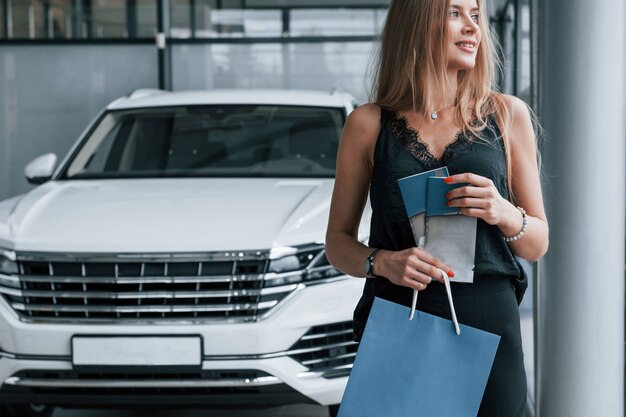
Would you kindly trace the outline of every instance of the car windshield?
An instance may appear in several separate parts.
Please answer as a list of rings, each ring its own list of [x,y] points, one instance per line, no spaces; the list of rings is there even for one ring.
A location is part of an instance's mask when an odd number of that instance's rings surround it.
[[[342,108],[334,108],[274,105],[213,105],[209,106],[187,106],[109,111],[100,121],[74,154],[61,175],[60,179],[77,179],[149,177],[207,176],[224,177],[334,177],[338,143],[345,116]]]

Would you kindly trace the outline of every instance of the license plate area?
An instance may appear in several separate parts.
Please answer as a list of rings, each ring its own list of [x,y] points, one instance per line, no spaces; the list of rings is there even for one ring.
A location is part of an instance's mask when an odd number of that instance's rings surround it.
[[[75,368],[105,368],[176,369],[180,368],[191,369],[200,369],[202,364],[202,339],[200,335],[178,336],[81,336],[72,336],[72,362]]]

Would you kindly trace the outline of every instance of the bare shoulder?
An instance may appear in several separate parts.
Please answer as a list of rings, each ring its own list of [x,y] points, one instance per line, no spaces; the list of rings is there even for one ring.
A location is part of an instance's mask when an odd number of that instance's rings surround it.
[[[371,103],[367,103],[354,110],[349,116],[346,122],[346,126],[360,131],[363,133],[378,133],[380,126],[381,109],[378,105]]]
[[[515,96],[503,94],[500,95],[510,114],[510,124],[508,133],[512,146],[521,146],[534,148],[536,142],[531,114],[529,107],[523,100]]]
[[[530,118],[529,107],[526,102],[518,97],[512,95],[500,94],[503,100],[512,114],[513,120],[526,117]]]
[[[354,110],[347,118],[341,142],[343,142],[344,147],[348,147],[353,150],[359,149],[357,153],[362,155],[369,161],[370,165],[373,164],[373,156],[375,144],[380,130],[380,124],[381,110],[378,105],[371,103],[367,103]]]

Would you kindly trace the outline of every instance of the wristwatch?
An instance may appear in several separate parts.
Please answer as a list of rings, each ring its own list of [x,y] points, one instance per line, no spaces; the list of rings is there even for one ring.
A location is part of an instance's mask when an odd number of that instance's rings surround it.
[[[376,277],[378,276],[373,274],[374,262],[374,257],[376,254],[380,249],[381,248],[377,249],[376,249],[365,259],[364,264],[364,269],[366,273],[366,276],[371,277]]]

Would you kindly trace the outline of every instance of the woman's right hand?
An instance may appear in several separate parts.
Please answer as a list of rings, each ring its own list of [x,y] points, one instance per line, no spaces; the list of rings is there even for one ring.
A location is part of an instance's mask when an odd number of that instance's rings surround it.
[[[380,250],[376,256],[374,274],[387,278],[394,284],[411,288],[419,291],[424,290],[431,282],[433,278],[443,283],[444,281],[440,271],[443,270],[450,277],[454,277],[454,273],[450,267],[424,250],[414,247],[400,251]]]

